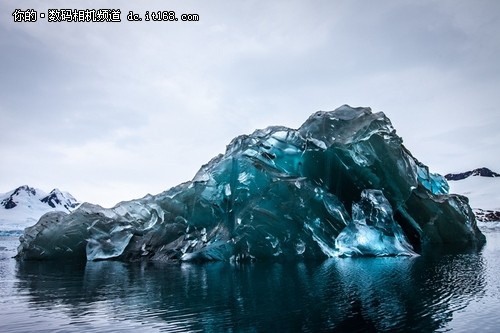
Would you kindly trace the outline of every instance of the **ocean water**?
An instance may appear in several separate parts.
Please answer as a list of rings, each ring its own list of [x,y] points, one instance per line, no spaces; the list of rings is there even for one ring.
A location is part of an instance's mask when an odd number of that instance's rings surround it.
[[[486,229],[487,243],[480,251],[465,253],[441,250],[416,257],[339,259],[310,262],[258,262],[246,264],[217,263],[197,264],[174,263],[164,264],[151,263],[91,262],[81,265],[57,262],[18,262],[10,257],[16,254],[17,238],[13,236],[0,236],[0,332],[273,332],[299,331],[304,332],[398,332],[468,332],[473,331],[500,332],[500,230]]]

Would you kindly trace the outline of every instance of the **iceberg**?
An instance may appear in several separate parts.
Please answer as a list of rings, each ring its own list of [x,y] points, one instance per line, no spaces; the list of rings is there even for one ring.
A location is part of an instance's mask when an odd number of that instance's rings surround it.
[[[373,113],[370,108],[355,108],[345,105],[333,111],[313,113],[299,129],[273,126],[234,138],[226,148],[225,154],[220,154],[201,167],[193,179],[156,195],[148,195],[140,199],[120,203],[109,209],[86,203],[71,213],[49,213],[41,217],[37,224],[26,229],[20,239],[17,258],[21,260],[71,259],[76,260],[172,260],[191,261],[319,258],[339,256],[380,256],[413,255],[421,253],[424,247],[440,244],[452,244],[460,248],[480,247],[486,240],[479,230],[466,197],[449,193],[445,177],[432,173],[407,150],[387,117],[381,112]]]

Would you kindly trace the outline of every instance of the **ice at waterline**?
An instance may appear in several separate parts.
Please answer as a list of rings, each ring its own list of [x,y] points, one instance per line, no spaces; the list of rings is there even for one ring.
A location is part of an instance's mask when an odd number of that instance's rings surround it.
[[[388,119],[382,112],[374,113],[368,108],[355,108],[345,105],[331,112],[315,112],[298,130],[275,126],[237,137],[228,145],[226,151],[202,166],[193,179],[159,194],[121,203],[110,209],[86,203],[72,213],[47,213],[35,225],[26,229],[20,241],[17,258],[24,260],[64,259],[91,260],[117,259],[122,260],[240,260],[274,258],[314,258],[340,256],[393,256],[418,254],[424,247],[450,243],[459,248],[478,247],[486,241],[478,227],[466,197],[448,193],[448,184],[442,176],[432,173],[407,150]]]

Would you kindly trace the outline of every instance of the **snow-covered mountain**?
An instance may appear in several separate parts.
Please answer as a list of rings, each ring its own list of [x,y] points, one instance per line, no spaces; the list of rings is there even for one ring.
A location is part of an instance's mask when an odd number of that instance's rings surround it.
[[[494,221],[500,221],[500,174],[497,173],[487,168],[481,168],[461,173],[447,174],[445,176],[450,186],[450,193],[454,193],[461,194],[469,198],[469,202],[475,213],[478,220],[483,222]]]
[[[485,167],[481,167],[483,168],[478,168],[471,171],[468,171],[460,173],[451,173],[444,176],[448,180],[462,180],[467,178],[471,176],[476,176],[487,177],[491,178],[500,177],[500,174],[497,173]]]
[[[41,190],[24,185],[6,193],[0,195],[0,233],[11,232],[15,232],[23,229],[36,223],[42,215],[50,211],[57,211],[70,212],[76,208],[81,204],[72,195],[67,192],[63,192],[58,189],[54,189],[48,193]]]

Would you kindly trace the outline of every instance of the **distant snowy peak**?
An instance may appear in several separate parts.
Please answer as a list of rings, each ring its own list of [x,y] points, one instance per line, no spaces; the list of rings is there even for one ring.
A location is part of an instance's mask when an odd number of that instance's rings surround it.
[[[55,189],[48,194],[42,190],[24,185],[13,190],[3,194],[0,193],[0,235],[6,232],[19,231],[36,223],[43,214],[53,211],[58,211],[68,213],[77,208],[81,204],[71,194]]]
[[[59,189],[53,189],[49,194],[39,189],[32,188],[27,185],[24,185],[2,195],[0,193],[0,208],[3,208],[7,210],[15,209],[28,208],[40,210],[53,210],[51,209],[70,211],[77,207],[80,203],[69,193],[60,191]]]
[[[39,190],[38,191],[34,188],[24,185],[19,187],[12,191],[6,193],[0,196],[0,206],[6,209],[12,209],[16,207],[20,204],[26,203],[30,204],[34,200],[39,200],[40,195],[46,195],[46,193]]]
[[[58,189],[53,189],[49,194],[40,200],[41,202],[49,205],[50,207],[55,208],[58,206],[61,206],[65,208],[69,211],[77,207],[80,203],[70,194],[66,192],[62,192]]]
[[[469,171],[461,173],[454,173],[446,174],[445,177],[448,180],[454,181],[461,180],[465,179],[471,176],[492,177],[500,177],[500,174],[497,173],[485,167],[481,167],[483,168],[478,168],[471,171]]]

